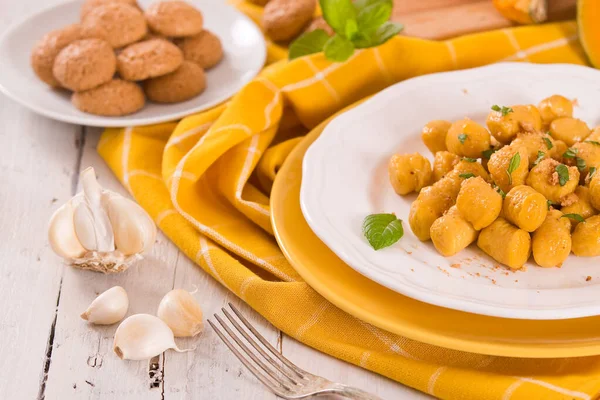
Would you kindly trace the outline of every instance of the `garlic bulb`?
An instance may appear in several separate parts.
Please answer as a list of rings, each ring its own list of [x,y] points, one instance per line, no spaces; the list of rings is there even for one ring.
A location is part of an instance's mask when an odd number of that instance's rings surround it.
[[[158,355],[169,349],[172,349],[179,352],[185,352],[193,349],[181,350],[175,345],[173,331],[158,317],[147,314],[137,314],[129,317],[120,324],[115,333],[113,349],[119,358],[131,360],[146,360]]]
[[[90,305],[85,312],[81,314],[81,318],[95,324],[104,325],[108,325],[113,324],[123,319],[128,310],[129,302],[126,290],[119,286],[115,286],[100,294]]]
[[[52,249],[60,256],[66,259],[75,267],[108,273],[125,271],[133,261],[141,258],[142,253],[149,250],[155,241],[156,229],[154,222],[144,209],[133,201],[113,192],[103,189],[97,181],[93,168],[89,167],[80,174],[83,190],[56,211],[50,220],[48,236]]]
[[[202,309],[195,299],[188,291],[181,289],[175,289],[166,294],[161,301],[158,308],[157,316],[165,322],[173,332],[176,337],[188,337],[195,336],[203,330]]]

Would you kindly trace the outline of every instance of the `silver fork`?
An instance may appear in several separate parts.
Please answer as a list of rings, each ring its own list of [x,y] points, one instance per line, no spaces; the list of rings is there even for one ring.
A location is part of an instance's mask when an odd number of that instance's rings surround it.
[[[233,341],[228,338],[225,333],[210,320],[207,321],[224,343],[254,376],[276,395],[285,399],[303,399],[313,396],[327,394],[334,394],[356,400],[382,400],[381,398],[358,389],[329,381],[324,378],[309,373],[296,366],[275,349],[247,320],[236,307],[228,303],[231,309],[247,330],[243,328],[228,310],[224,308],[220,308],[230,324],[223,320],[217,313],[214,317]],[[240,337],[240,335],[253,347],[255,351],[248,347]],[[282,363],[280,364],[264,350],[266,349]],[[237,344],[242,353],[236,347],[233,342]],[[259,345],[257,340],[265,347]]]

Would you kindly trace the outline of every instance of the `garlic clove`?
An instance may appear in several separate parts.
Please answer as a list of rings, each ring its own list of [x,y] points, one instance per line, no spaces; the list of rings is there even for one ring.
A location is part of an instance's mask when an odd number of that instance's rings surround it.
[[[173,333],[166,323],[157,317],[149,314],[136,314],[127,318],[120,324],[115,333],[113,349],[119,358],[131,360],[146,360],[158,355],[169,349],[172,349],[179,352],[185,352],[193,349],[181,350],[176,346]]]
[[[100,294],[90,305],[85,312],[81,314],[81,318],[91,323],[101,325],[109,325],[121,321],[127,312],[129,304],[128,296],[124,288],[119,286],[115,286]]]
[[[157,231],[154,222],[144,209],[131,200],[121,196],[112,196],[107,199],[107,212],[114,234],[114,238],[116,249],[120,251],[126,256],[143,252],[151,247],[155,240]]]
[[[71,202],[67,202],[56,211],[51,218],[49,224],[48,236],[49,242],[54,252],[60,256],[67,259],[71,259],[79,257],[86,253],[86,249],[81,244],[76,234],[73,221],[74,217],[74,210]]]
[[[181,289],[175,289],[166,294],[161,301],[158,308],[157,316],[165,322],[173,332],[176,337],[189,337],[197,335],[203,330],[202,309],[196,300],[188,291]]]

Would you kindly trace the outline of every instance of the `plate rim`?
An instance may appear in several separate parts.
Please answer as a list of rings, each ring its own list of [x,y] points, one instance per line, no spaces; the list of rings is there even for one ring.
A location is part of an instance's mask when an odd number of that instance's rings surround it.
[[[0,92],[11,100],[37,114],[58,121],[77,125],[112,128],[138,126],[144,126],[175,121],[187,116],[207,110],[225,102],[237,93],[260,73],[267,59],[267,46],[264,36],[253,20],[229,3],[222,3],[221,6],[226,7],[240,18],[251,24],[257,32],[260,39],[260,49],[261,67],[256,70],[248,70],[250,73],[246,79],[241,80],[242,84],[237,89],[219,96],[214,100],[203,105],[191,108],[189,110],[172,113],[167,116],[160,116],[149,118],[134,118],[123,122],[120,117],[101,116],[92,114],[84,117],[71,116],[53,112],[29,103],[24,99],[14,94],[0,82]],[[13,32],[31,19],[60,7],[69,5],[76,6],[81,4],[80,0],[65,0],[42,8],[25,16],[9,25],[0,35],[0,47]],[[98,122],[94,119],[104,119]]]
[[[311,270],[296,261],[290,252],[281,234],[286,218],[279,219],[279,203],[285,199],[288,192],[289,171],[296,164],[301,164],[307,147],[313,142],[325,125],[332,120],[329,119],[308,133],[286,158],[277,175],[273,184],[270,200],[271,214],[271,222],[276,240],[286,259],[307,284],[328,301],[347,313],[384,330],[421,342],[445,348],[479,354],[508,357],[539,358],[565,358],[583,356],[592,356],[600,354],[600,339],[593,341],[569,343],[537,343],[513,341],[500,342],[483,340],[472,337],[468,339],[441,333],[437,330],[420,327],[408,327],[404,320],[394,321],[374,315],[362,307],[363,303],[347,299],[336,293],[324,283],[320,282]],[[503,318],[474,314],[423,303],[427,307],[440,310],[446,313],[457,313],[466,315],[470,318],[489,320],[498,320],[499,325],[512,320],[518,324],[537,323],[557,325],[585,320],[600,324],[600,316],[563,320],[547,320],[537,321],[517,319],[508,320]],[[300,179],[302,168],[296,166],[294,179]],[[346,266],[350,271],[359,275],[361,279],[370,280],[347,265]],[[416,301],[401,294],[394,292],[395,297]],[[372,282],[383,290],[390,290],[376,283]],[[346,110],[364,101],[364,99],[346,109]],[[299,153],[301,159],[297,160]],[[299,218],[304,218],[300,213]]]

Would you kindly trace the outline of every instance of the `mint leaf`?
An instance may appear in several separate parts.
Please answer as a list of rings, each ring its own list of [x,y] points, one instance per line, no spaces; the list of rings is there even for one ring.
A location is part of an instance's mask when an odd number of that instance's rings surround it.
[[[355,8],[359,11],[367,7],[380,2],[387,3],[391,6],[393,6],[393,0],[354,0],[353,4],[354,4]]]
[[[565,214],[560,217],[563,218],[567,218],[572,219],[579,222],[585,222],[585,220],[581,215],[572,213],[574,214]]]
[[[557,173],[559,178],[559,182],[560,186],[564,186],[569,180],[570,179],[569,174],[568,167],[563,164],[559,164],[561,165],[556,166],[555,170]]]
[[[474,158],[465,157],[460,160],[465,161],[470,163],[474,163],[478,160]]]
[[[547,149],[549,150],[553,148],[553,145],[550,139],[546,137],[543,138],[546,144]]]
[[[391,38],[399,33],[403,29],[403,25],[401,24],[391,22],[387,21],[382,25],[374,32],[360,32],[357,36],[353,41],[356,48],[363,48],[374,47],[380,45],[384,43]]]
[[[577,157],[576,158],[576,165],[578,169],[580,172],[586,169],[587,166],[585,160],[581,158]]]
[[[501,195],[503,199],[506,197],[506,193],[499,187],[496,187],[496,191]]]
[[[356,37],[358,32],[359,32],[359,28],[356,20],[348,20],[346,24],[345,31],[345,37],[351,40]]]
[[[492,110],[497,112],[501,112],[502,116],[506,116],[509,113],[514,112],[514,110],[512,108],[503,106],[501,107],[497,105],[493,105],[491,108]]]
[[[291,43],[289,50],[289,60],[323,51],[324,46],[330,37],[327,34],[323,29],[318,29],[311,32],[304,33]]]
[[[585,143],[589,143],[597,146],[600,146],[600,142],[596,141],[586,140]]]
[[[320,6],[322,11],[323,17],[330,27],[339,35],[345,36],[346,32],[346,27],[349,21],[354,21],[356,24],[357,11],[351,0],[319,0]]]
[[[358,27],[361,32],[366,33],[375,31],[387,21],[389,20],[392,12],[392,3],[385,1],[378,1],[366,6],[359,11],[357,17]]]
[[[387,214],[372,214],[366,217],[363,222],[363,234],[373,248],[373,249],[378,250],[389,246],[395,243],[403,236],[404,232],[402,224],[402,220],[400,220],[393,214]]]
[[[464,144],[468,137],[469,136],[463,133],[462,133],[458,135],[458,139],[462,145],[463,144]]]
[[[541,151],[538,151],[537,155],[537,159],[534,161],[533,165],[536,166],[544,159],[545,155],[545,153]]]
[[[556,203],[550,200],[547,200],[547,209],[550,210],[551,206],[555,206],[559,204],[557,203]]]
[[[462,173],[458,175],[460,176],[459,177],[464,179],[468,179],[476,176],[474,175],[476,174],[470,173]]]
[[[352,55],[354,51],[354,47],[353,43],[344,37],[339,35],[335,35],[327,41],[324,47],[324,52],[327,59],[334,61],[341,62],[345,61]]]
[[[512,173],[518,168],[520,164],[521,158],[519,153],[516,153],[511,159],[509,163],[509,168],[508,166],[507,172],[509,180],[509,184],[512,185]]]
[[[596,167],[590,167],[587,179],[591,180],[596,173],[597,169]]]
[[[482,152],[482,157],[489,160],[492,157],[490,156],[498,150],[491,148]]]
[[[574,148],[569,148],[562,156],[565,158],[575,158],[578,153],[578,149]]]

